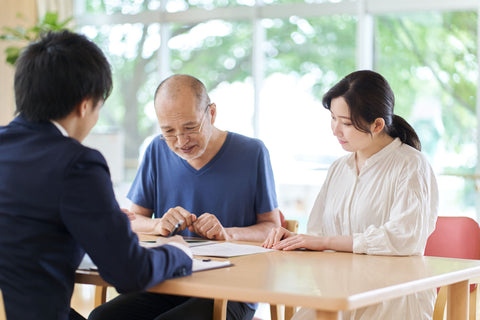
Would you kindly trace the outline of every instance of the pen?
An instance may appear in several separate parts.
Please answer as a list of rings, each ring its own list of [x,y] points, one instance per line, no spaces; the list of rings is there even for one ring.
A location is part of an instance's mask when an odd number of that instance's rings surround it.
[[[184,221],[179,221],[175,226],[174,228],[167,237],[170,237],[175,235],[178,231],[178,230],[183,222]]]

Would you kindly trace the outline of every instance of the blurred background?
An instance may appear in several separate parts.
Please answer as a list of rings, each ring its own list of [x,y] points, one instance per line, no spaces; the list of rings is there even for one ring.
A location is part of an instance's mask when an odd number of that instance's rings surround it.
[[[99,122],[85,143],[101,150],[109,163],[119,202],[128,207],[125,195],[135,174],[145,146],[158,131],[153,104],[153,94],[160,81],[174,73],[192,74],[204,82],[218,111],[217,127],[263,140],[270,152],[280,206],[286,218],[300,220],[300,231],[304,231],[308,215],[331,162],[345,153],[331,133],[329,112],[323,108],[320,101],[325,91],[347,74],[358,69],[372,69],[384,74],[396,94],[396,113],[407,119],[419,133],[423,148],[436,172],[441,192],[440,215],[466,215],[478,220],[480,216],[479,176],[478,103],[478,37],[478,1],[468,0],[443,1],[337,0],[83,0],[1,0],[4,10],[1,14],[2,27],[20,31],[39,23],[45,25],[47,16],[55,15],[57,25],[64,20],[68,27],[89,37],[103,49],[112,64],[114,77],[114,91],[102,109]],[[7,124],[13,117],[13,66],[6,64],[4,51],[13,41],[1,41],[0,89],[1,97],[0,124]],[[27,41],[13,43],[25,46]]]
[[[54,13],[58,21],[67,21],[68,27],[89,37],[103,49],[112,64],[115,90],[102,108],[99,122],[85,143],[101,150],[109,163],[118,199],[122,206],[129,207],[125,195],[135,174],[145,146],[158,131],[153,104],[153,94],[160,81],[174,73],[192,74],[204,82],[218,111],[217,127],[261,139],[270,151],[280,207],[287,219],[300,220],[300,232],[305,231],[308,215],[331,162],[345,153],[330,132],[330,113],[321,106],[321,98],[330,87],[350,72],[360,69],[372,69],[385,75],[396,95],[396,113],[409,121],[419,134],[423,148],[437,175],[441,195],[440,214],[470,216],[478,221],[480,215],[479,88],[479,2],[475,0],[403,0],[107,0],[1,0],[0,25],[20,31],[43,22],[47,15]],[[13,88],[14,67],[5,62],[7,56],[4,50],[11,45],[13,41],[0,41],[0,124],[7,124],[13,117],[14,109]],[[29,42],[25,40],[13,43],[21,46]]]
[[[396,113],[407,119],[419,133],[423,148],[437,174],[441,193],[441,214],[480,217],[476,175],[479,156],[477,103],[478,73],[478,1],[387,1],[236,0],[83,0],[73,2],[75,28],[99,44],[107,54],[113,67],[115,89],[102,111],[101,120],[87,143],[97,144],[108,155],[120,202],[134,176],[145,141],[159,133],[153,106],[153,93],[160,81],[172,73],[192,74],[204,82],[218,108],[217,127],[261,139],[269,149],[275,176],[280,207],[288,219],[298,219],[302,230],[330,163],[344,153],[331,133],[329,112],[322,107],[321,98],[330,87],[347,74],[358,69],[372,69],[384,74],[396,94]]]

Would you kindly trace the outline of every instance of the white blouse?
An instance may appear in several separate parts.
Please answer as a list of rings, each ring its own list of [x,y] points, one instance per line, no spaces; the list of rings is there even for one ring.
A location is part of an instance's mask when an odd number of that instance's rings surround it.
[[[427,239],[434,229],[437,216],[439,198],[437,185],[434,173],[424,155],[417,150],[403,143],[397,138],[377,153],[367,159],[359,174],[356,169],[354,153],[344,156],[333,163],[328,172],[326,179],[316,200],[310,215],[307,228],[307,233],[320,236],[353,235],[353,253],[384,255],[423,255]],[[382,304],[372,306],[345,313],[344,319],[431,319],[437,290],[429,290],[401,298],[387,301]],[[293,319],[314,319],[313,310],[301,309]]]

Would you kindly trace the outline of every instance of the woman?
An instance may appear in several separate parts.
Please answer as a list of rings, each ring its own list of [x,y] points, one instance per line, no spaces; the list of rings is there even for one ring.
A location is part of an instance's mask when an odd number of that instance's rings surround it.
[[[323,106],[331,112],[331,128],[343,149],[352,153],[339,159],[332,164],[309,217],[307,235],[292,233],[282,228],[273,229],[263,244],[264,247],[285,250],[304,248],[312,250],[332,250],[375,255],[423,255],[427,239],[435,227],[438,207],[438,191],[434,173],[422,152],[419,139],[413,128],[402,118],[394,114],[394,95],[387,81],[379,74],[372,71],[357,71],[348,75],[326,93],[323,98]],[[355,310],[345,314],[345,319],[431,319],[436,295],[434,289],[381,304]],[[293,319],[314,319],[314,311],[302,308]]]

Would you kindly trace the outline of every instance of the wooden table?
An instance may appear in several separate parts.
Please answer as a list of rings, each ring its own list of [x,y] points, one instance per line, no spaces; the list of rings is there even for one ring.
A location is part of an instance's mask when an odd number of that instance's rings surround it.
[[[467,319],[468,313],[468,280],[480,276],[480,261],[432,257],[402,257],[376,256],[347,253],[299,251],[288,252],[276,251],[275,252],[230,258],[234,266],[220,269],[197,272],[190,276],[165,281],[153,287],[149,291],[161,293],[209,298],[215,299],[214,319],[225,319],[227,300],[251,302],[261,302],[313,308],[317,310],[317,319],[341,319],[342,310],[351,310],[432,288],[449,285],[448,311],[447,317],[454,320]],[[100,285],[107,285],[96,272],[77,271],[76,282]]]

